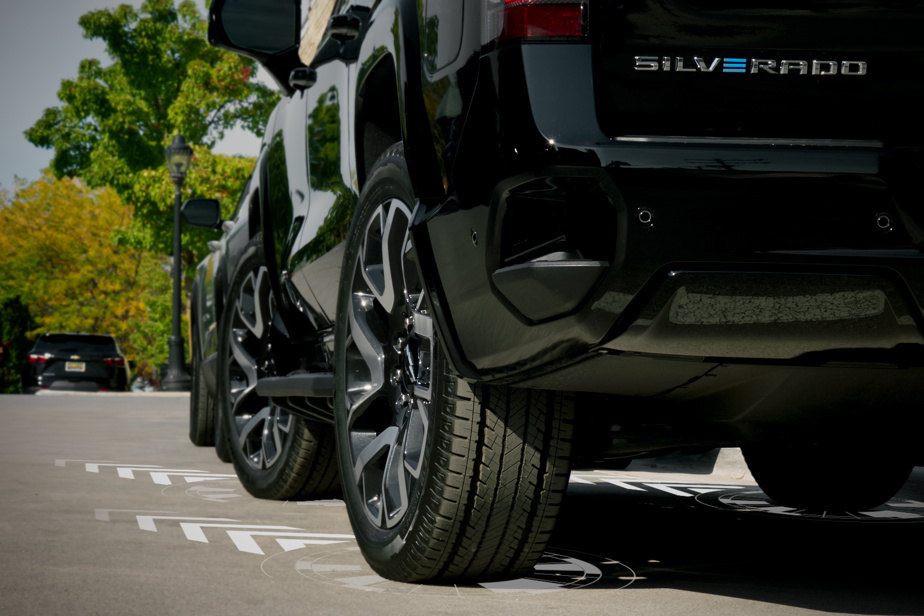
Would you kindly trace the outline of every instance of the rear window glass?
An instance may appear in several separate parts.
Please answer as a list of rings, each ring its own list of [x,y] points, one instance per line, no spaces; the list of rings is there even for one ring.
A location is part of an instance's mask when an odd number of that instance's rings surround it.
[[[45,352],[56,350],[60,351],[64,350],[77,353],[117,353],[118,349],[113,337],[102,335],[51,334],[42,336],[36,343],[36,351]]]

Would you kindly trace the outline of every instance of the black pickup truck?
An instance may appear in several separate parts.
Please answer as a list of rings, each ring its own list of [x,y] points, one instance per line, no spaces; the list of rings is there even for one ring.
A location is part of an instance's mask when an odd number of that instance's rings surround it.
[[[372,567],[385,577],[402,581],[514,576],[532,568],[554,528],[572,465],[603,465],[662,452],[740,446],[763,491],[788,507],[851,510],[877,507],[892,497],[921,457],[924,390],[924,2],[852,0],[751,1],[673,0],[213,0],[210,11],[210,43],[258,59],[286,94],[268,123],[244,219],[251,244],[235,268],[219,335],[218,412],[241,480],[256,495],[313,494],[336,488],[336,455],[342,491],[359,545]]]

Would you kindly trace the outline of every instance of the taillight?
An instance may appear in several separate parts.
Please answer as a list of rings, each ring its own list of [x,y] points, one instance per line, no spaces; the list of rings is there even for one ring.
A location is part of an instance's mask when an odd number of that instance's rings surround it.
[[[518,39],[551,38],[569,38],[582,37],[586,34],[587,8],[585,0],[501,0],[485,0],[487,22],[484,42]]]
[[[104,358],[104,362],[107,366],[111,366],[124,367],[125,361],[123,357],[115,357],[111,358]]]
[[[29,364],[36,364],[45,363],[48,358],[44,355],[33,354],[29,354],[27,360]]]

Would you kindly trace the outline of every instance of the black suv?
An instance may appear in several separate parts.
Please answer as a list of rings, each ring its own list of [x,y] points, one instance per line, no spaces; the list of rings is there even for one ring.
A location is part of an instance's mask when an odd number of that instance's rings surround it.
[[[22,375],[22,392],[35,393],[42,389],[91,392],[104,391],[127,391],[130,381],[131,368],[112,336],[107,335],[80,333],[47,333],[40,336],[24,361]]]
[[[594,464],[668,451],[740,446],[763,491],[784,506],[845,510],[877,507],[902,485],[921,451],[924,381],[924,124],[919,117],[924,99],[924,1],[829,0],[764,3],[691,0],[313,0],[306,16],[297,0],[213,0],[210,11],[209,41],[259,60],[287,94],[270,118],[254,178],[247,225],[252,242],[233,275],[219,341],[218,406],[241,479],[255,494],[274,494],[283,483],[312,495],[332,488],[331,458],[338,457],[342,490],[359,545],[374,570],[393,580],[513,576],[529,569],[542,553],[559,512],[572,464]]]

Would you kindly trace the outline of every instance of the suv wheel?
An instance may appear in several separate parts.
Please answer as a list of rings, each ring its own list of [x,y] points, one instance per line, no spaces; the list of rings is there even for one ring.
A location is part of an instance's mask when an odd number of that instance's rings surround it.
[[[751,473],[764,493],[780,505],[818,511],[856,511],[873,509],[885,503],[897,493],[909,477],[914,464],[910,458],[886,447],[854,446],[825,443],[817,444],[797,443],[776,445],[752,445],[741,448]]]
[[[208,391],[207,384],[201,373],[201,346],[199,342],[199,332],[196,323],[198,319],[192,318],[193,323],[191,332],[192,344],[192,355],[191,360],[192,376],[189,418],[190,422],[189,431],[190,441],[197,446],[213,446],[215,435],[213,401]],[[197,294],[194,290],[193,297]]]
[[[248,492],[259,498],[276,499],[307,498],[335,493],[339,485],[332,426],[309,422],[284,410],[267,398],[256,394],[256,384],[260,377],[275,376],[274,359],[270,336],[276,305],[259,235],[245,251],[232,280],[227,309],[222,320],[219,356],[219,411],[223,432],[237,475]]]
[[[335,422],[344,496],[357,541],[371,567],[386,578],[407,582],[434,579],[513,577],[528,572],[539,559],[552,530],[568,481],[573,402],[559,393],[470,385],[452,373],[436,335],[435,314],[422,285],[410,227],[414,195],[400,143],[386,151],[371,171],[353,221],[347,243],[338,306],[335,345]]]

